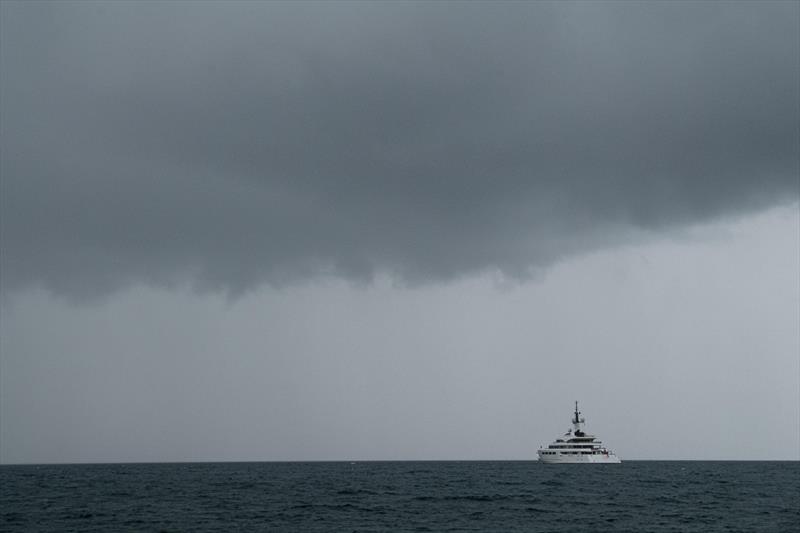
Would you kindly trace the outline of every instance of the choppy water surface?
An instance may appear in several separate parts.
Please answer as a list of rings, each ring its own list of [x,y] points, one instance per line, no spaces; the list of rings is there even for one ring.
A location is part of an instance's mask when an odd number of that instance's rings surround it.
[[[702,532],[715,531],[770,532],[799,531],[800,517],[800,462],[630,462],[619,465],[544,465],[533,462],[392,462],[344,463],[221,463],[0,466],[0,531],[130,530],[195,531],[208,530],[337,531],[411,530],[420,531],[604,531],[627,532],[658,531]]]

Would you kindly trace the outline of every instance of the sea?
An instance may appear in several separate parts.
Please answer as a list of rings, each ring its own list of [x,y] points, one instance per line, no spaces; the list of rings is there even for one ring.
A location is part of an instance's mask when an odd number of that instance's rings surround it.
[[[470,531],[585,532],[800,532],[800,462],[626,461],[618,465],[550,465],[529,461],[455,461],[451,462],[320,462],[100,464],[0,466],[0,531],[166,531],[173,532],[192,531]]]

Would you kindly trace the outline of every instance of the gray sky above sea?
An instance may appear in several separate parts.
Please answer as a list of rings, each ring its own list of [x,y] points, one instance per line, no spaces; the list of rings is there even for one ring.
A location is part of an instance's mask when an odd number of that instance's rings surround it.
[[[624,458],[707,459],[800,459],[800,6],[797,2],[259,3],[2,2],[0,14],[0,462],[377,459],[525,459],[567,429],[574,399],[580,401],[589,426]]]

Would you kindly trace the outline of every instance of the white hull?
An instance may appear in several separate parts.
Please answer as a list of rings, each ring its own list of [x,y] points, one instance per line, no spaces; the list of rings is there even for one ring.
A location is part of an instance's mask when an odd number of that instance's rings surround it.
[[[587,463],[616,464],[622,462],[615,454],[570,455],[549,455],[545,456],[539,453],[539,461],[543,463],[554,464]]]

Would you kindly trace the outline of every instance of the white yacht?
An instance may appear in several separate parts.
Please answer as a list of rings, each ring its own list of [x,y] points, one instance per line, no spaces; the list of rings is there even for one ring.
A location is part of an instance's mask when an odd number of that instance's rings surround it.
[[[562,438],[558,438],[546,448],[540,448],[538,452],[539,460],[544,463],[620,463],[621,461],[612,451],[608,450],[596,436],[585,433],[582,428],[585,421],[578,409],[578,403],[576,400],[574,417],[572,421],[573,427]]]

